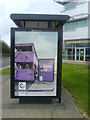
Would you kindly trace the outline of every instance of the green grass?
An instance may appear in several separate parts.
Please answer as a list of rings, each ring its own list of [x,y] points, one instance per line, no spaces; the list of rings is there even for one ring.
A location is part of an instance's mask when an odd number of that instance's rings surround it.
[[[10,67],[6,68],[2,70],[0,70],[0,74],[5,75],[10,75]]]
[[[71,93],[74,99],[74,103],[75,101],[78,105],[83,111],[88,113],[88,70],[87,65],[75,64],[63,64],[62,67],[62,83],[63,85],[68,91],[69,92]]]

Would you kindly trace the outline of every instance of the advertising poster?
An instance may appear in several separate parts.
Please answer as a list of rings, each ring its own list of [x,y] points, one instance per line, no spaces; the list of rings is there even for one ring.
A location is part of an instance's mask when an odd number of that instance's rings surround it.
[[[15,33],[14,52],[14,95],[17,96],[56,96],[57,92],[57,55],[58,37],[58,32],[54,31],[20,31],[16,30]]]

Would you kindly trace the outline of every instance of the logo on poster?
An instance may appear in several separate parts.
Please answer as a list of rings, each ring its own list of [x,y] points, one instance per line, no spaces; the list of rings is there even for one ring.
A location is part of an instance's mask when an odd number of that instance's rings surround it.
[[[51,67],[53,66],[48,65],[44,65],[39,67],[41,68],[40,71],[43,72],[51,72],[53,68]]]
[[[19,90],[26,90],[26,82],[19,82]]]

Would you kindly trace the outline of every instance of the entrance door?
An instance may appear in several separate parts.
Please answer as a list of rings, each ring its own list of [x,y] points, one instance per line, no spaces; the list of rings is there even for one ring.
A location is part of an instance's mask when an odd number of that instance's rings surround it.
[[[75,60],[80,61],[85,61],[85,48],[76,48],[75,51]]]

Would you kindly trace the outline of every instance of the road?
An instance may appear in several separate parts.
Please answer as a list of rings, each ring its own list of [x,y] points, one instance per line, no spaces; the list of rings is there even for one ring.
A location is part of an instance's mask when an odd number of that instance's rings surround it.
[[[6,76],[2,76],[2,96],[3,94],[2,99],[2,117],[5,118],[12,118],[12,119],[13,120],[13,118],[50,118],[50,119],[53,118],[78,118],[76,119],[79,120],[77,119],[82,117],[81,116],[76,107],[73,103],[69,96],[68,95],[65,91],[66,90],[62,89],[62,102],[60,103],[59,104],[57,99],[53,99],[53,100],[52,104],[19,104],[19,100],[17,99],[11,99],[10,96],[10,76],[4,75]]]
[[[8,57],[4,57],[6,58],[0,58],[0,69],[10,65],[10,58]]]

